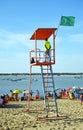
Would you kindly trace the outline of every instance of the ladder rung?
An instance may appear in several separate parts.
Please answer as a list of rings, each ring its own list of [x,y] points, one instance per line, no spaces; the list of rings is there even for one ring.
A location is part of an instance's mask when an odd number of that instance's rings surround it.
[[[53,98],[52,100],[49,100],[49,104],[51,102],[54,102]]]
[[[44,81],[44,83],[52,83],[52,81],[46,82],[48,81]]]
[[[51,88],[53,91],[53,86],[49,83],[48,87],[46,83],[44,87],[44,88],[48,90],[48,88]]]
[[[52,79],[52,78],[51,74],[50,76],[45,76],[44,74],[43,78],[48,79]]]
[[[48,77],[47,79],[45,76],[44,81],[53,81],[52,77]]]
[[[49,105],[49,108],[54,107],[56,106],[54,105]]]
[[[49,78],[49,79],[53,77],[52,75],[48,75],[47,77],[47,75],[43,75],[43,78]]]
[[[45,104],[47,105],[45,106],[50,108],[51,107],[55,107],[55,105]]]
[[[48,80],[50,81],[44,79],[44,83],[51,83],[52,86],[53,84],[52,80]]]

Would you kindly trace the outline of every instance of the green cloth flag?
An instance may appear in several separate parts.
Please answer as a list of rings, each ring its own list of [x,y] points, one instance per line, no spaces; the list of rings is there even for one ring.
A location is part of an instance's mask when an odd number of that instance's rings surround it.
[[[75,17],[71,16],[62,16],[61,19],[60,25],[63,26],[74,26],[75,21]]]

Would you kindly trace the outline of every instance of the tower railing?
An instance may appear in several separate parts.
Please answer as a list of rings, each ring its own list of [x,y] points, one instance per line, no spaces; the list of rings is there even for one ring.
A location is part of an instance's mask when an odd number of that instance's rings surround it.
[[[36,63],[40,62],[41,63],[45,61],[45,51],[38,49],[34,49],[30,51],[30,62],[32,58],[34,59],[34,63]],[[55,62],[55,60],[54,49],[52,49],[50,50],[51,56],[51,62]],[[48,58],[50,57],[46,56],[48,62]]]

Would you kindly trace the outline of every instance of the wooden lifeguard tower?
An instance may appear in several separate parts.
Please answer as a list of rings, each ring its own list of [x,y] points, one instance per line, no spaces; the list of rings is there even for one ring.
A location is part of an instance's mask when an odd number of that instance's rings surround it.
[[[53,74],[52,65],[56,64],[55,63],[55,33],[57,29],[58,28],[38,28],[33,34],[30,39],[30,40],[34,40],[35,42],[35,47],[34,49],[30,51],[30,60],[31,62],[32,57],[34,60],[34,62],[32,63],[30,62],[30,80],[28,90],[29,88],[29,94],[30,96],[31,84],[32,68],[34,66],[40,66],[41,70],[42,81],[44,96],[44,101],[46,114],[46,118],[50,117],[49,116],[49,112],[51,111],[55,113],[57,117],[58,115],[58,109],[56,99],[56,93],[54,81]],[[47,38],[48,40],[51,36],[52,38],[51,47],[52,45],[51,52],[51,61],[49,62],[48,60],[45,62],[44,63],[44,58],[45,58],[43,54],[44,54],[44,50],[42,50],[38,48],[37,47],[37,41],[40,40],[45,40]],[[51,100],[48,97],[48,93],[52,93],[53,96]],[[28,98],[28,103],[29,101],[28,106],[29,106],[28,111],[30,108],[30,98]],[[44,44],[44,42],[41,43]],[[46,58],[48,59],[48,57]]]

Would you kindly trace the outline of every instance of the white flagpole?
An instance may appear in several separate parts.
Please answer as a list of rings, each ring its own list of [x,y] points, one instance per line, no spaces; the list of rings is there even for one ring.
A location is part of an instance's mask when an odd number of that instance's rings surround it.
[[[60,26],[61,20],[60,18],[60,20],[56,33],[55,35],[56,37]]]

